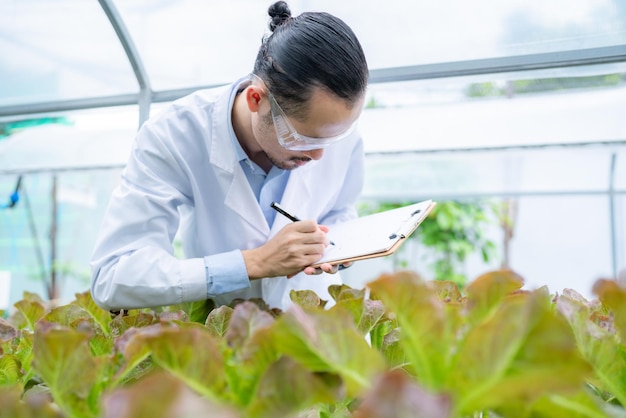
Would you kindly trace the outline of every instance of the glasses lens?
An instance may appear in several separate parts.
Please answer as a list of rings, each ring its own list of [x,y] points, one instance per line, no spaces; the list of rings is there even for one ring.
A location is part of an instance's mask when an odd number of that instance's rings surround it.
[[[289,121],[286,115],[272,94],[268,92],[271,108],[272,118],[275,130],[279,143],[285,148],[290,150],[301,151],[311,150],[323,148],[329,145],[339,141],[347,137],[354,132],[356,125],[356,121],[345,131],[341,134],[333,137],[315,138],[305,136],[298,133]]]
[[[277,137],[282,146],[286,147],[290,144],[297,141],[296,137],[299,136],[297,132],[289,122],[286,116],[271,93],[268,94],[270,102],[271,108],[272,119]]]
[[[304,137],[297,133],[295,137],[293,136],[281,139],[279,136],[279,141],[284,148],[296,151],[303,151],[321,149],[336,143],[350,136],[355,130],[357,125],[355,121],[344,133],[336,136],[323,138],[316,138]]]

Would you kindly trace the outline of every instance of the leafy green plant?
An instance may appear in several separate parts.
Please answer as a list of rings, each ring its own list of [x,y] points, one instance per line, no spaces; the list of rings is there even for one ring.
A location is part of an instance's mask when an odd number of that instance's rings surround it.
[[[423,245],[433,250],[433,259],[432,264],[435,280],[451,280],[462,286],[467,280],[463,267],[468,256],[475,253],[479,253],[485,263],[493,259],[495,252],[495,244],[487,238],[488,227],[495,224],[494,205],[487,202],[463,202],[449,201],[438,203],[430,214],[427,222],[423,222],[418,231],[418,237]]]
[[[294,306],[285,311],[271,310],[260,300],[239,300],[228,306],[216,307],[209,301],[111,314],[97,307],[88,293],[76,294],[76,300],[64,306],[48,307],[38,296],[27,293],[8,320],[0,320],[0,417],[224,417],[228,418],[283,417],[429,417],[613,417],[624,416],[626,369],[623,338],[626,332],[626,290],[609,281],[597,281],[596,290],[600,300],[589,302],[569,289],[561,295],[550,295],[546,287],[531,291],[521,290],[523,282],[515,273],[503,270],[484,274],[461,289],[452,281],[427,281],[411,271],[382,276],[368,285],[369,292],[336,285],[328,289],[336,304],[331,307],[311,291],[292,291]]]

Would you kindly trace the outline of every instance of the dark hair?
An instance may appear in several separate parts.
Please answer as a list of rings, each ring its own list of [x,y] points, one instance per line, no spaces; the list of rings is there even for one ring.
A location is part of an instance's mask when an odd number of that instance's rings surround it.
[[[362,48],[356,36],[348,25],[340,19],[330,14],[322,12],[306,12],[296,17],[291,17],[291,12],[286,2],[278,1],[269,7],[268,12],[270,18],[269,29],[273,32],[264,38],[256,59],[253,72],[262,79],[287,113],[291,113],[295,116],[302,115],[315,87],[322,87],[343,99],[350,105],[354,104],[366,90],[368,77],[368,67]]]

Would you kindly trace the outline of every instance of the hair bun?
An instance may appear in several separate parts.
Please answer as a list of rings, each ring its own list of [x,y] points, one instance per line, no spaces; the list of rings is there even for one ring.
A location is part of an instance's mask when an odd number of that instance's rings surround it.
[[[271,19],[269,25],[269,29],[273,32],[278,26],[282,24],[286,21],[291,17],[291,12],[286,2],[284,1],[278,1],[270,6],[268,9],[268,13]]]

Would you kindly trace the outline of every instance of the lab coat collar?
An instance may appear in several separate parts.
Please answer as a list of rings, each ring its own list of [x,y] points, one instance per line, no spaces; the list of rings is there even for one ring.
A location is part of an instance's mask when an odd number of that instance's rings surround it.
[[[211,143],[210,156],[210,163],[222,171],[219,177],[220,186],[227,191],[224,204],[266,237],[271,237],[289,221],[280,215],[276,217],[271,230],[241,168],[234,145],[230,139],[236,140],[231,123],[223,123],[230,120],[230,114],[237,91],[245,87],[250,82],[248,77],[239,80],[231,85],[230,90],[225,91],[215,102],[212,126],[214,139]],[[312,196],[311,188],[314,181],[315,166],[318,162],[312,161],[307,164],[291,171],[282,200],[283,205],[302,210],[302,217],[308,217],[303,209],[303,203],[309,200]]]
[[[230,89],[225,91],[216,101],[213,108],[212,127],[212,135],[213,139],[210,144],[210,163],[217,168],[219,185],[226,194],[224,204],[236,213],[251,226],[266,237],[269,233],[269,226],[248,183],[247,179],[239,163],[233,141],[236,140],[230,117],[233,105],[237,92],[249,84],[250,80],[246,77],[239,80],[231,85]]]
[[[229,173],[233,173],[237,162],[238,162],[235,148],[231,142],[237,140],[232,125],[232,121],[231,117],[233,104],[238,91],[250,84],[250,80],[247,76],[234,83],[218,97],[214,105],[212,121],[212,136],[214,139],[210,145],[210,160],[211,164]]]

